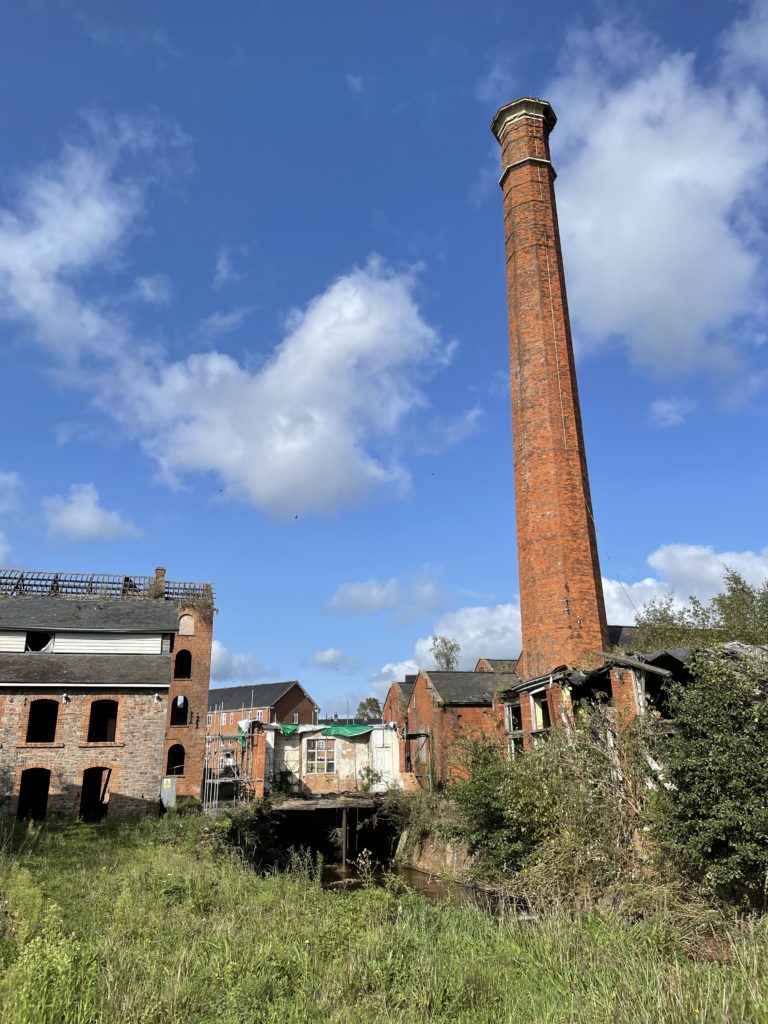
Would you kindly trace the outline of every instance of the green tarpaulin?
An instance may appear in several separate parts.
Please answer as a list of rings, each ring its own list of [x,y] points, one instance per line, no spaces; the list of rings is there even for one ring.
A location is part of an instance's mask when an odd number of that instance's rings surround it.
[[[362,736],[367,734],[372,731],[372,726],[352,725],[341,725],[337,725],[318,728],[316,731],[325,736],[352,737]],[[295,735],[299,730],[301,726],[277,723],[279,729],[283,735]]]

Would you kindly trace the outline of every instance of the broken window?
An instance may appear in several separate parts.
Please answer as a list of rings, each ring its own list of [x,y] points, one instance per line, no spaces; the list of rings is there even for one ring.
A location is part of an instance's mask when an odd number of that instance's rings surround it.
[[[546,691],[543,689],[531,695],[533,726],[534,731],[545,730],[550,728],[551,722],[549,706],[547,698]]]
[[[186,726],[188,723],[189,704],[186,698],[182,693],[173,698],[171,705],[170,720],[170,726]]]
[[[53,647],[54,633],[45,631],[28,631],[26,634],[25,647],[25,651],[38,652],[50,652]]]
[[[330,774],[335,773],[335,739],[310,739],[307,743],[307,774]]]
[[[38,699],[31,702],[29,712],[26,737],[26,743],[54,743],[56,736],[56,730],[59,706],[58,701],[49,699]]]
[[[517,753],[522,751],[523,747],[523,724],[520,698],[515,698],[505,705],[505,714],[509,752],[512,757]]]
[[[174,669],[174,678],[179,679],[190,679],[192,670],[192,656],[190,651],[183,649],[176,654]]]
[[[28,768],[22,772],[21,776],[17,812],[17,819],[22,820],[29,818],[36,820],[42,820],[46,817],[51,775],[51,770],[43,768]]]
[[[114,700],[103,699],[91,702],[87,739],[88,743],[105,742],[115,742],[118,709],[118,702]]]
[[[176,743],[169,748],[167,759],[166,775],[171,776],[180,776],[184,775],[185,761],[185,750],[182,744]]]

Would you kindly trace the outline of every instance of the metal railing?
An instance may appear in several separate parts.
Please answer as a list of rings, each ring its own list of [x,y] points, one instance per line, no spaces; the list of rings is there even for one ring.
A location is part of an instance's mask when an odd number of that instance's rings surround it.
[[[162,580],[154,576],[134,576],[110,574],[34,571],[3,568],[0,572],[0,596],[36,595],[117,598],[164,598],[168,600],[193,600],[213,603],[214,593],[211,584]]]

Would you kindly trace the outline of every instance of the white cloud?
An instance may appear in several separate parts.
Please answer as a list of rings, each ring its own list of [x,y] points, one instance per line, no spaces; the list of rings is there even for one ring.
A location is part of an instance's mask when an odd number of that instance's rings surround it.
[[[49,535],[73,541],[108,540],[127,538],[135,538],[141,536],[141,530],[134,524],[122,517],[118,512],[107,509],[100,505],[97,491],[93,483],[70,485],[68,498],[57,495],[45,498],[41,502]]]
[[[717,552],[710,546],[675,543],[660,546],[648,556],[647,562],[657,575],[632,583],[624,582],[623,588],[629,595],[628,601],[618,580],[602,579],[609,623],[628,624],[634,621],[635,611],[651,599],[660,599],[672,595],[678,605],[684,604],[691,595],[706,602],[722,590],[725,568],[731,568],[742,574],[749,583],[756,585],[768,578],[768,546],[761,551],[729,551]]]
[[[343,652],[335,648],[331,647],[324,650],[314,652],[312,656],[312,662],[316,667],[341,672],[348,672],[355,671],[359,666],[359,662],[343,654]]]
[[[360,614],[375,614],[395,608],[399,605],[401,598],[400,580],[392,576],[389,580],[383,581],[373,578],[365,581],[344,583],[338,586],[328,603],[328,607],[334,610],[354,612]]]
[[[695,407],[695,402],[683,397],[672,397],[664,399],[656,399],[649,408],[649,419],[652,424],[659,427],[672,427],[682,424],[687,416]]]
[[[586,350],[621,341],[634,361],[661,373],[688,373],[704,369],[737,372],[754,331],[749,322],[754,313],[765,314],[760,285],[764,274],[757,249],[755,215],[762,210],[768,154],[768,114],[764,97],[754,88],[735,87],[729,78],[702,79],[692,54],[664,52],[657,40],[603,25],[594,31],[573,33],[561,63],[564,70],[549,84],[547,93],[561,118],[553,138],[554,159],[558,165],[558,200],[571,306],[580,345]],[[717,159],[713,158],[713,139],[717,140]]]
[[[169,277],[164,274],[147,275],[136,277],[135,288],[135,293],[138,299],[148,304],[155,305],[165,305],[171,302],[173,295]]]
[[[243,653],[233,653],[228,650],[221,641],[214,639],[212,644],[211,661],[211,678],[213,682],[221,684],[232,682],[241,682],[245,683],[269,673],[255,656]]]
[[[511,72],[512,57],[508,56],[498,56],[491,61],[487,70],[479,77],[475,83],[473,91],[474,98],[479,102],[493,109],[489,112],[493,114],[502,105],[512,100],[518,93],[515,87],[515,80]]]
[[[723,63],[725,73],[739,79],[754,73],[765,75],[768,70],[768,0],[755,0],[755,2],[745,4],[746,12],[744,17],[736,20],[724,34],[722,41]]]
[[[392,681],[402,681],[406,675],[419,673],[419,666],[415,660],[407,659],[403,661],[385,664],[370,680],[374,694],[382,701],[386,696]]]
[[[203,319],[198,326],[197,332],[202,338],[211,339],[229,333],[237,329],[251,312],[251,307],[240,306],[225,313],[217,312]]]
[[[345,82],[349,90],[354,93],[360,95],[365,91],[365,81],[363,76],[347,73],[345,76]]]
[[[245,275],[236,267],[236,259],[246,255],[248,247],[242,245],[236,246],[222,245],[217,252],[214,269],[214,288],[220,288],[226,284],[239,282]]]
[[[14,511],[17,507],[18,503],[18,496],[21,485],[20,477],[16,471],[0,471],[0,514],[7,514]]]
[[[157,462],[166,481],[175,486],[189,473],[215,473],[231,495],[281,517],[314,512],[328,513],[363,500],[377,487],[403,494],[411,479],[399,456],[398,435],[409,416],[428,406],[422,381],[450,361],[452,349],[423,318],[415,299],[416,273],[392,268],[378,257],[340,277],[286,321],[283,339],[258,371],[250,371],[231,356],[212,350],[171,363],[159,346],[136,337],[122,318],[110,314],[108,304],[88,297],[72,283],[87,273],[113,264],[143,208],[147,181],[168,169],[168,148],[184,148],[185,138],[153,122],[121,119],[108,126],[95,124],[89,145],[67,145],[60,160],[32,174],[23,186],[17,212],[0,211],[0,316],[22,323],[59,362],[59,374],[73,386],[88,389],[102,410],[119,421]],[[131,165],[141,155],[152,172]]]
[[[437,621],[430,636],[417,640],[414,652],[414,660],[423,667],[434,667],[434,662],[430,649],[433,635],[444,635],[458,641],[461,646],[458,668],[473,669],[479,657],[498,658],[515,658],[520,654],[521,642],[520,611],[518,602],[490,606],[468,606],[443,615]]]

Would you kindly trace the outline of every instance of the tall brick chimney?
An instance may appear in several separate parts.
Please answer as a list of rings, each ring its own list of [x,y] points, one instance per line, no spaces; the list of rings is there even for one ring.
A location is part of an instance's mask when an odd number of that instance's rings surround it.
[[[557,120],[548,102],[526,96],[500,108],[490,127],[502,148],[502,173],[500,184],[504,193],[514,460],[522,633],[522,658],[518,671],[526,679],[544,675],[560,665],[583,662],[607,645],[607,630],[580,412],[554,190],[555,172],[550,160],[549,135]]]

